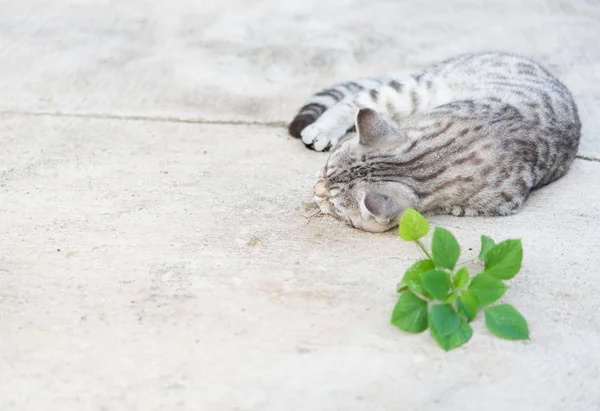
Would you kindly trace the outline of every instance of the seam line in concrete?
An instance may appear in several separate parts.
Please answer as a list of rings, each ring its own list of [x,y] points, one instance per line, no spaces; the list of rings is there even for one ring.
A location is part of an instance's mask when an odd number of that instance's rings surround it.
[[[141,121],[160,122],[183,123],[197,124],[220,125],[255,125],[273,127],[279,127],[288,125],[282,121],[259,121],[237,120],[211,120],[199,117],[183,117],[156,115],[146,116],[148,115],[140,115],[100,113],[85,113],[52,111],[39,111],[33,112],[4,110],[0,110],[0,116],[22,116],[45,117],[68,118],[85,118],[109,120],[126,120]]]
[[[600,158],[596,158],[588,156],[582,155],[577,155],[576,158],[579,159],[587,161],[598,162],[600,162]]]
[[[82,113],[54,111],[48,111],[28,112],[22,111],[0,110],[0,116],[22,116],[68,118],[85,118],[109,120],[121,120],[140,121],[161,122],[214,125],[242,125],[255,126],[278,127],[285,127],[288,123],[281,121],[258,121],[236,120],[211,120],[202,118],[167,116],[155,115],[151,116],[139,115],[123,115],[104,113]],[[577,155],[576,158],[582,160],[596,162],[600,162],[600,158],[582,155]]]

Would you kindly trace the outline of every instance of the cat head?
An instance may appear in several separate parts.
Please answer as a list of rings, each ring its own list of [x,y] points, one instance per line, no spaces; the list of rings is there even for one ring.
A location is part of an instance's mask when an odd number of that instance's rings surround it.
[[[316,202],[322,213],[330,215],[356,228],[372,232],[384,232],[396,226],[401,215],[408,208],[416,206],[417,198],[413,191],[401,182],[403,177],[399,174],[395,152],[407,143],[406,136],[374,110],[362,108],[358,113],[356,119],[357,136],[345,142],[332,152],[313,187]]]

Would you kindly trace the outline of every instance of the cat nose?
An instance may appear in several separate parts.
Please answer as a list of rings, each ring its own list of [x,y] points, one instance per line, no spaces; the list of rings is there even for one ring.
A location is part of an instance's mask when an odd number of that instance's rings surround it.
[[[315,196],[320,197],[327,197],[329,194],[329,182],[323,179],[320,179],[314,184],[313,188]]]

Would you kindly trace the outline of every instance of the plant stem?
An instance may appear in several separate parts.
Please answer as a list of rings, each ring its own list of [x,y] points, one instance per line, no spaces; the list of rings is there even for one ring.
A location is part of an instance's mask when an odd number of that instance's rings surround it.
[[[429,259],[432,259],[431,255],[429,253],[421,242],[420,240],[416,240],[416,243],[426,255]]]

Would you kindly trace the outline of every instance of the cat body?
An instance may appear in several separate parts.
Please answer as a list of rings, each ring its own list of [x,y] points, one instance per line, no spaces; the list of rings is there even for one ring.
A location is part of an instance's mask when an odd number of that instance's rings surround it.
[[[459,216],[496,216],[513,214],[520,210],[531,190],[541,187],[565,175],[576,155],[579,145],[581,126],[575,102],[565,86],[538,63],[520,56],[502,53],[464,54],[417,72],[343,83],[315,94],[299,112],[289,126],[289,133],[301,139],[307,147],[320,151],[333,149],[314,187],[315,199],[321,211],[362,230],[380,232],[395,227],[403,211],[410,207],[424,214],[451,214]],[[358,136],[337,145],[354,126]]]

